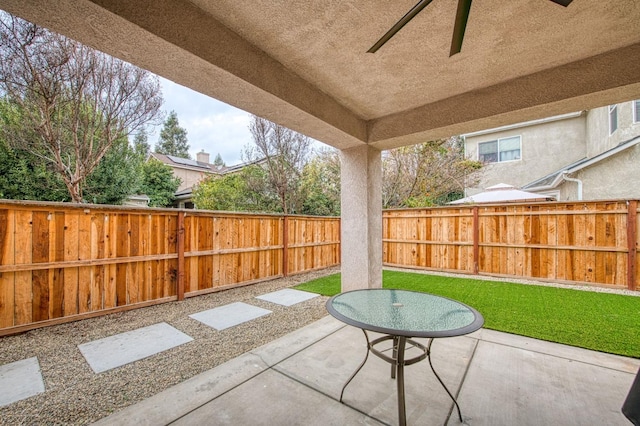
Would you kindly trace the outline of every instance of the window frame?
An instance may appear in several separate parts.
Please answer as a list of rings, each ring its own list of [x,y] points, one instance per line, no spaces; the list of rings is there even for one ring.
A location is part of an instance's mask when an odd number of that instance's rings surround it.
[[[640,123],[640,99],[632,101],[633,124],[634,123]]]
[[[615,105],[609,105],[608,110],[609,131],[609,135],[612,135],[617,131],[618,127],[618,108],[617,104],[613,104]],[[615,128],[614,126],[615,123]]]
[[[481,142],[478,142],[477,152],[477,156],[478,160],[487,164],[504,163],[522,160],[522,135],[515,135],[513,136],[503,137],[485,141]],[[506,160],[501,160],[501,155],[500,142],[508,140],[515,139],[516,137],[518,140],[518,148],[519,154],[518,158],[514,159]],[[496,161],[485,161],[481,160],[480,146],[484,144],[488,144],[491,143],[496,143],[497,149],[495,153],[496,157]]]

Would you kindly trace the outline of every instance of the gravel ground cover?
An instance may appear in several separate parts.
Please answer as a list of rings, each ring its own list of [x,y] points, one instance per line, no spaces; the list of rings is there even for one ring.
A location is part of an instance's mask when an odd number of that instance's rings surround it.
[[[18,335],[0,338],[0,366],[37,355],[45,384],[45,393],[0,408],[0,425],[84,424],[90,423],[160,392],[167,388],[278,338],[327,315],[325,307],[326,297],[317,297],[293,306],[287,307],[260,300],[255,297],[339,271],[338,267],[269,281],[146,308],[34,330]],[[165,322],[192,337],[193,341],[142,360],[98,374],[94,373],[79,351],[77,345],[161,322]],[[272,314],[220,331],[216,330],[188,317],[188,315],[234,302],[243,302],[270,310]]]
[[[254,297],[292,286],[323,276],[339,272],[337,267],[269,281],[146,308],[34,330],[19,335],[0,338],[0,365],[36,356],[39,361],[45,383],[45,393],[0,408],[0,425],[48,425],[87,424],[158,393],[165,389],[313,322],[327,315],[325,304],[327,297],[320,296],[290,307],[280,306]],[[137,362],[98,374],[93,372],[79,351],[77,345],[161,322],[165,322],[192,337],[193,341]],[[225,330],[218,331],[188,317],[188,315],[234,302],[243,302],[270,310],[271,314]],[[474,279],[501,280],[528,284],[564,287],[590,291],[600,291],[640,296],[640,292],[635,292],[591,286],[574,286],[527,280],[473,276]],[[408,272],[438,274],[432,271],[386,268]],[[461,276],[457,274],[440,273],[444,275]]]

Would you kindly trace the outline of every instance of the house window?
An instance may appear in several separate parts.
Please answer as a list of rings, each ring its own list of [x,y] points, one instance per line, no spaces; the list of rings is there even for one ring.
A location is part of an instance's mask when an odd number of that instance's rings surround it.
[[[479,156],[479,161],[487,163],[496,162],[501,162],[517,160],[521,159],[521,139],[520,135],[515,137],[504,138],[496,140],[480,143],[478,148]]]
[[[618,120],[617,105],[610,105],[609,108],[609,133],[610,135],[614,133],[617,129],[618,127]]]
[[[635,100],[633,103],[633,111],[634,123],[640,123],[640,100]]]

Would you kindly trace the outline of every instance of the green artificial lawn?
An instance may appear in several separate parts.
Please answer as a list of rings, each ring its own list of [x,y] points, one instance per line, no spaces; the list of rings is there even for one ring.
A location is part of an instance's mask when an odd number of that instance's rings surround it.
[[[484,316],[486,328],[599,351],[640,358],[640,297],[552,287],[511,283],[393,271],[383,271],[383,287],[426,292],[451,298],[472,306]],[[298,285],[297,289],[331,296],[340,293],[340,274],[335,274]]]

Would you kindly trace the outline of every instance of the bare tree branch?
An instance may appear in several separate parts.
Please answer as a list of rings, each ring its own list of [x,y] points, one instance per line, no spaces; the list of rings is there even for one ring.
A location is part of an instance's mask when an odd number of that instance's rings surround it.
[[[302,172],[307,156],[310,151],[311,139],[298,133],[262,118],[253,115],[249,127],[253,138],[254,146],[246,149],[243,156],[250,161],[264,160],[270,185],[278,196],[283,213],[287,214],[299,211],[303,202],[301,193],[299,190]]]
[[[14,107],[15,115],[2,124],[1,129],[8,142],[13,146],[29,151],[50,163],[61,176],[74,202],[82,202],[82,183],[97,166],[116,140],[135,132],[149,122],[157,118],[162,101],[158,79],[146,71],[3,12],[0,16],[0,92]]]
[[[383,159],[383,208],[427,206],[436,203],[448,194],[461,193],[467,185],[472,184],[478,179],[481,172],[481,164],[476,161],[465,159],[461,140],[455,137],[444,140],[438,140],[412,146],[403,147],[385,152]]]

